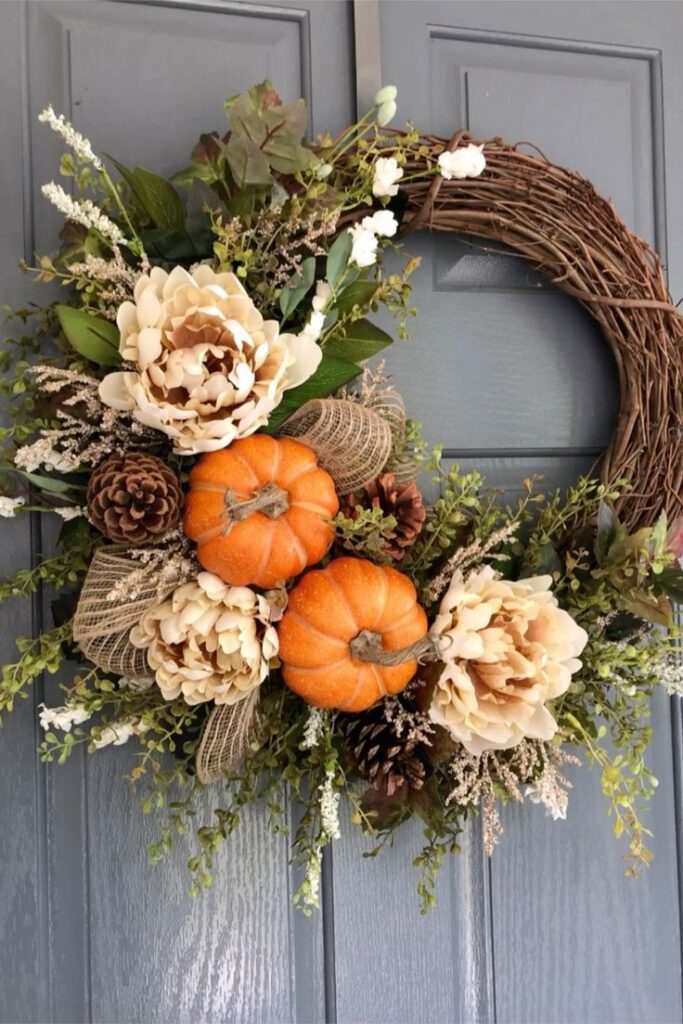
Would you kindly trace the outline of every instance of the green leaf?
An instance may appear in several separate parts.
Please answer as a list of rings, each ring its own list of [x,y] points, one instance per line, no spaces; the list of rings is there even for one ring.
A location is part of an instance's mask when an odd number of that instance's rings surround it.
[[[176,172],[172,175],[170,180],[172,184],[182,187],[190,187],[195,180],[201,180],[210,183],[216,179],[210,169],[193,162],[186,167]]]
[[[216,132],[211,133],[203,133],[192,151],[192,158],[189,165],[171,176],[171,182],[182,187],[188,187],[198,180],[206,184],[211,185],[223,179],[224,163],[224,147],[220,138]]]
[[[181,199],[171,183],[162,177],[142,167],[137,167],[132,170],[110,157],[114,165],[131,189],[136,198],[156,227],[180,230],[184,227],[184,211]]]
[[[303,261],[299,272],[293,279],[291,283],[282,290],[279,301],[281,312],[286,320],[296,308],[313,285],[315,279],[316,259],[311,256]]]
[[[308,167],[312,159],[312,153],[301,144],[307,125],[306,103],[301,99],[289,104],[283,104],[270,83],[266,81],[249,89],[245,93],[226,101],[225,108],[232,134],[228,147],[228,159],[235,140],[240,140],[253,155],[257,149],[264,157],[268,167],[285,174],[293,174]]]
[[[620,524],[615,512],[607,502],[601,501],[599,505],[597,516],[597,528],[594,551],[597,561],[601,566],[606,560],[610,549],[620,532]]]
[[[211,256],[211,239],[209,234],[205,233],[204,238],[194,238],[185,230],[180,231],[166,228],[151,228],[141,232],[140,236],[146,253],[154,261],[162,261],[168,264],[190,264]]]
[[[115,366],[120,363],[121,357],[118,349],[119,341],[119,331],[115,324],[100,317],[89,314],[85,310],[66,305],[58,304],[55,308],[61,327],[74,350],[92,362],[104,366]]]
[[[238,217],[244,220],[249,220],[254,215],[257,203],[263,195],[263,188],[255,185],[249,185],[234,192],[230,199],[229,210],[230,217]],[[215,200],[212,207],[216,207]]]
[[[360,368],[355,364],[331,357],[325,354],[315,373],[301,385],[286,392],[280,404],[274,411],[269,420],[267,432],[272,434],[282,425],[289,416],[309,400],[331,395],[359,374]]]
[[[660,514],[652,529],[651,538],[652,558],[661,558],[665,553],[667,546],[667,539],[668,525],[666,512],[665,511]]]
[[[360,817],[359,822],[362,829],[367,832],[369,827],[375,832],[394,829],[399,825],[409,816],[410,810],[407,800],[407,787],[403,786],[390,796],[371,787],[364,792],[361,801],[361,807],[364,817]]]
[[[352,247],[352,239],[348,230],[344,230],[336,239],[330,249],[327,257],[325,279],[333,290],[341,277],[347,265]]]
[[[521,567],[520,574],[520,578],[527,578],[541,574],[547,574],[552,575],[557,572],[561,572],[562,566],[556,550],[553,544],[549,542],[539,546],[537,550],[537,555],[533,565],[526,564]]]
[[[658,574],[654,582],[654,586],[657,592],[662,592],[675,602],[683,605],[683,569],[671,568],[667,568]]]
[[[34,473],[17,470],[27,481],[40,490],[52,494],[66,494],[74,489],[74,484],[59,478],[54,478]]]
[[[353,308],[357,306],[362,308],[369,305],[378,288],[378,282],[373,280],[358,280],[345,289],[344,289],[337,300],[336,305],[341,313],[351,312]]]
[[[256,143],[248,138],[233,134],[226,147],[225,152],[231,172],[237,185],[241,189],[248,185],[269,186],[272,182],[272,176],[268,159]]]
[[[626,610],[639,617],[655,624],[670,628],[673,621],[673,612],[668,600],[663,594],[653,598],[641,591],[633,591],[629,595],[621,597],[621,604]]]
[[[327,355],[353,362],[363,362],[375,355],[393,342],[391,336],[366,319],[361,319],[346,326],[343,332],[332,336],[325,344],[325,351]]]

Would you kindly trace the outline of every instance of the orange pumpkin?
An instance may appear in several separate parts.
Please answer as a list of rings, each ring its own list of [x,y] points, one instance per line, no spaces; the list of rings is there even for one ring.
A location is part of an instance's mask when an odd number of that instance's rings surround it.
[[[408,577],[392,568],[361,559],[344,557],[331,561],[324,569],[308,572],[291,591],[287,609],[278,627],[283,679],[288,687],[311,705],[357,711],[367,708],[384,696],[402,691],[418,669],[415,656],[394,665],[375,664],[371,655],[358,657],[355,642],[359,634],[374,638],[375,644],[385,652],[396,651],[422,640],[427,635],[427,616],[416,600],[416,591]]]
[[[197,543],[197,557],[202,566],[231,585],[254,585],[266,588],[298,574],[322,558],[332,542],[334,530],[330,520],[337,513],[339,505],[332,476],[317,466],[315,453],[304,444],[285,437],[277,438],[259,434],[235,441],[228,448],[201,455],[190,474],[190,488],[185,502],[184,526],[185,534]]]

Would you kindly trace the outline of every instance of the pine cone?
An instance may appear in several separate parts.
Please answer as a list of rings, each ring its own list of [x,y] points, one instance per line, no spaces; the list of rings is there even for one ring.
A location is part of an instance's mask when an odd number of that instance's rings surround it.
[[[417,791],[424,785],[426,769],[425,746],[419,740],[411,736],[408,729],[397,730],[395,722],[387,720],[384,701],[380,701],[367,710],[357,715],[340,715],[337,721],[343,737],[347,757],[352,768],[362,777],[367,779],[377,791],[390,797],[403,787]]]
[[[426,516],[421,494],[414,482],[398,482],[391,471],[382,474],[363,488],[359,494],[347,495],[342,501],[342,511],[349,518],[356,518],[359,508],[381,508],[384,515],[392,515],[396,520],[396,526],[384,534],[384,552],[396,561],[401,560],[404,556],[406,548],[413,544],[422,529]]]
[[[178,522],[183,500],[183,496],[178,479],[171,469],[158,457],[142,452],[128,452],[123,455],[112,454],[94,470],[88,485],[87,505],[91,521],[107,538],[117,543],[133,546],[158,540]]]

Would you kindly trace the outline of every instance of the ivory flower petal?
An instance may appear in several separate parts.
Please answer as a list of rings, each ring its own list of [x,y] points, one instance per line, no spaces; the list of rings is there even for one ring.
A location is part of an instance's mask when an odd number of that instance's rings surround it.
[[[99,396],[103,403],[115,409],[124,410],[130,410],[134,408],[135,402],[128,389],[126,380],[130,375],[125,372],[118,372],[108,374],[101,382],[99,386]]]
[[[317,369],[322,359],[322,350],[312,335],[303,332],[297,336],[289,336],[289,350],[294,362],[287,372],[288,387],[298,386],[310,377]]]

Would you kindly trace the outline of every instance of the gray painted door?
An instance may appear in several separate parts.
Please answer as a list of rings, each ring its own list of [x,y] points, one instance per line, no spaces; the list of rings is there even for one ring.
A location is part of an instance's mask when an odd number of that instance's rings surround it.
[[[417,914],[411,858],[419,845],[419,828],[408,828],[379,860],[361,861],[364,843],[349,827],[324,866],[324,912],[308,921],[291,913],[287,845],[267,832],[265,811],[255,808],[220,857],[214,890],[194,902],[187,901],[182,850],[154,872],[145,865],[144,847],[154,823],[140,819],[120,778],[127,765],[125,748],[46,770],[34,756],[37,692],[17,710],[0,740],[0,1021],[313,1021],[680,1021],[681,985],[677,867],[679,719],[663,698],[654,707],[653,765],[661,781],[650,819],[656,834],[654,866],[637,882],[624,880],[595,777],[578,772],[568,823],[550,824],[536,807],[509,812],[502,848],[486,863],[475,828],[441,875],[438,908],[425,919]],[[56,222],[36,192],[53,175],[58,145],[34,124],[37,112],[51,100],[102,148],[167,172],[179,165],[198,132],[221,123],[221,98],[267,75],[288,98],[303,93],[312,105],[313,128],[340,128],[353,111],[353,10],[342,0],[273,0],[267,5],[193,0],[134,3],[15,1],[0,3],[0,191],[2,300],[25,301],[33,293],[14,270],[17,255],[51,247]],[[478,134],[531,139],[553,159],[585,172],[613,199],[619,212],[664,254],[674,296],[683,292],[683,196],[676,184],[683,151],[681,119],[683,7],[675,3],[381,1],[382,79],[399,87],[401,115],[444,135],[463,124]],[[388,364],[427,433],[464,466],[476,462],[494,484],[512,489],[529,472],[543,472],[551,484],[568,482],[590,464],[607,438],[616,410],[615,378],[601,338],[581,310],[546,286],[513,256],[482,250],[463,240],[419,236],[408,247],[423,256],[414,291],[420,312],[410,343],[392,349]],[[22,522],[3,525],[2,569],[9,571],[50,541]],[[42,607],[4,606],[1,655],[10,658],[14,637],[40,624]],[[361,50],[372,53],[370,31]]]

